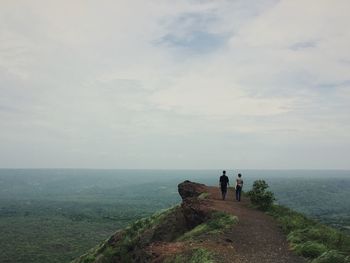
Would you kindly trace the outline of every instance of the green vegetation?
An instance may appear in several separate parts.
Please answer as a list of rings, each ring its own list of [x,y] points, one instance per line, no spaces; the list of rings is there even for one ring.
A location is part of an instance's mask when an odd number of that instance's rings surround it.
[[[191,251],[183,254],[177,255],[174,257],[170,258],[165,261],[165,263],[184,263],[182,262],[191,263],[214,263],[213,257],[213,253],[212,253],[205,249],[201,248],[198,248]]]
[[[350,261],[350,260],[349,256],[345,256],[345,255],[336,250],[330,250],[326,252],[325,252],[319,257],[311,262],[312,263],[349,263]]]
[[[212,260],[213,256],[212,253],[202,248],[201,248],[194,250],[194,251],[191,257],[188,262],[191,263],[210,263],[215,262]]]
[[[112,234],[116,229],[121,227],[121,223],[101,220],[102,221],[73,221],[65,217],[48,215],[47,217],[40,217],[34,216],[20,217],[0,218],[0,225],[1,233],[0,237],[1,249],[1,262],[29,262],[33,263],[40,262],[67,262],[73,258],[78,256],[88,249],[94,246],[98,243]],[[79,242],[80,239],[84,242]]]
[[[116,259],[117,262],[126,263],[133,261],[133,256],[132,252],[137,246],[140,241],[141,236],[146,232],[144,231],[150,231],[161,224],[164,221],[166,221],[168,215],[170,215],[176,211],[180,207],[175,205],[175,207],[165,210],[156,213],[150,217],[141,219],[136,221],[121,231],[117,233],[118,237],[118,242],[115,244],[111,244],[107,241],[103,242],[98,246],[79,258],[73,261],[73,263],[91,263],[95,261],[99,256],[99,262],[111,262]]]
[[[285,207],[276,205],[271,207],[268,213],[275,217],[277,219],[285,233],[287,234],[287,238],[290,243],[292,248],[299,254],[309,259],[314,263],[319,263],[350,262],[350,236],[347,235],[336,229],[326,226],[308,218],[303,215]]]
[[[116,231],[125,227],[131,222],[151,215],[155,212],[178,203],[182,200],[177,191],[177,184],[185,179],[189,179],[210,185],[217,185],[217,181],[221,171],[118,170],[44,169],[33,170],[9,169],[0,169],[0,247],[1,261],[9,263],[40,263],[67,262],[79,256],[109,237]],[[250,188],[256,178],[268,178],[268,183],[280,203],[309,216],[321,222],[338,228],[350,232],[350,182],[349,171],[260,171],[249,170],[243,172],[245,183],[245,189]],[[332,251],[323,258],[335,257]]]
[[[268,185],[264,180],[258,180],[253,183],[253,185],[252,190],[247,193],[250,198],[252,204],[257,207],[257,208],[265,211],[269,209],[273,203],[274,199],[275,201],[274,195],[271,191],[267,191]]]
[[[303,176],[295,176],[299,171],[289,171],[289,177],[287,171],[285,175],[273,178],[269,178],[268,182],[271,188],[278,200],[278,203],[288,207],[313,218],[320,222],[327,224],[342,230],[350,234],[350,179],[348,171],[341,171],[337,172],[333,171],[302,171]],[[285,174],[277,170],[276,174]],[[270,171],[269,173],[274,173]]]
[[[14,263],[37,263],[68,262],[81,255],[91,248],[110,237],[114,232],[125,227],[132,222],[151,215],[155,212],[173,205],[179,202],[180,198],[177,192],[177,181],[167,181],[157,180],[151,176],[146,179],[133,177],[126,170],[122,177],[111,171],[75,170],[66,171],[56,170],[29,170],[30,172],[19,170],[12,170],[5,173],[0,169],[0,245],[1,262]]]
[[[220,233],[226,229],[231,227],[233,225],[238,222],[238,218],[229,214],[222,212],[214,212],[212,215],[211,219],[197,226],[191,230],[187,232],[177,239],[180,241],[189,240],[199,236],[203,234],[215,234]]]
[[[164,199],[160,198],[158,202],[145,203],[150,199],[141,198],[136,205],[136,200],[125,200],[120,197],[116,197],[115,203],[110,203],[101,199],[89,202],[72,200],[68,201],[32,200],[0,200],[0,241],[1,245],[0,250],[4,262],[11,262],[16,263],[20,262],[31,263],[67,262],[79,256],[89,249],[110,236],[117,230],[123,228],[131,222],[150,215],[156,211],[165,207],[169,207],[173,203],[169,199],[166,204]]]
[[[202,200],[207,198],[210,194],[206,192],[201,193],[198,197],[198,199]]]
[[[323,253],[327,251],[327,247],[324,245],[314,241],[306,241],[306,242],[299,244],[294,245],[294,249],[297,253],[298,254],[304,256],[302,257],[311,258],[316,258],[323,254]]]

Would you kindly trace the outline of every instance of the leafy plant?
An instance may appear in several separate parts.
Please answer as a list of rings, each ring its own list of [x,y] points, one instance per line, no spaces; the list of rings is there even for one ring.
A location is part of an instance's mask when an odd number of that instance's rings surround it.
[[[272,205],[275,199],[274,195],[271,191],[267,191],[268,187],[269,187],[267,183],[263,180],[258,180],[254,182],[252,190],[247,193],[250,198],[252,204],[258,208],[265,211],[269,209]]]

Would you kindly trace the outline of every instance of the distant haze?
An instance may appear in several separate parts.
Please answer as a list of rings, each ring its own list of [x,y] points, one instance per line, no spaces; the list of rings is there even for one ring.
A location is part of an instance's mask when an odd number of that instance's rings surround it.
[[[104,0],[66,0],[56,1],[36,0],[26,1],[0,0],[0,167],[133,168],[192,168],[197,169],[242,167],[253,169],[276,168],[324,169],[329,168],[350,169],[350,0],[275,0],[257,1],[235,0]]]

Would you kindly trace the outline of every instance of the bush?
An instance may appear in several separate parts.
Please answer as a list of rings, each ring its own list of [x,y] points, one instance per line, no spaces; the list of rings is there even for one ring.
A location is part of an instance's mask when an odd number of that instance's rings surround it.
[[[272,205],[274,200],[275,200],[274,195],[271,191],[267,191],[268,185],[264,180],[258,180],[254,182],[252,190],[248,192],[248,197],[249,195],[252,204],[258,208],[265,211],[269,209]]]
[[[350,262],[350,259],[345,257],[345,256],[338,251],[336,250],[329,250],[331,251],[324,252],[321,256],[316,259],[315,259],[310,263],[346,263]]]
[[[307,258],[316,258],[327,251],[327,247],[325,245],[315,242],[311,241],[307,241],[307,242],[296,245],[294,248],[297,253]]]

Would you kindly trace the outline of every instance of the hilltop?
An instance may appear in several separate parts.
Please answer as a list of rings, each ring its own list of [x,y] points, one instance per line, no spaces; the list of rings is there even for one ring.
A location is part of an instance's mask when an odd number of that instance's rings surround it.
[[[182,198],[181,204],[147,218],[137,221],[126,228],[117,232],[105,242],[72,262],[77,263],[148,262],[238,262],[281,263],[285,262],[296,263],[306,262],[305,258],[320,260],[316,262],[347,262],[346,257],[333,248],[338,248],[343,252],[349,244],[350,240],[338,232],[327,227],[312,229],[326,231],[319,237],[308,236],[308,229],[316,223],[301,215],[285,208],[277,207],[268,214],[252,207],[248,199],[244,198],[241,202],[233,201],[233,189],[229,190],[227,200],[223,201],[217,187],[211,187],[201,184],[186,181],[178,185],[179,194]],[[317,238],[340,239],[328,241],[322,245]],[[298,233],[300,225],[307,228],[304,232]],[[304,240],[306,236],[311,240]],[[335,257],[339,261],[333,261]],[[289,232],[288,241],[286,237]]]

